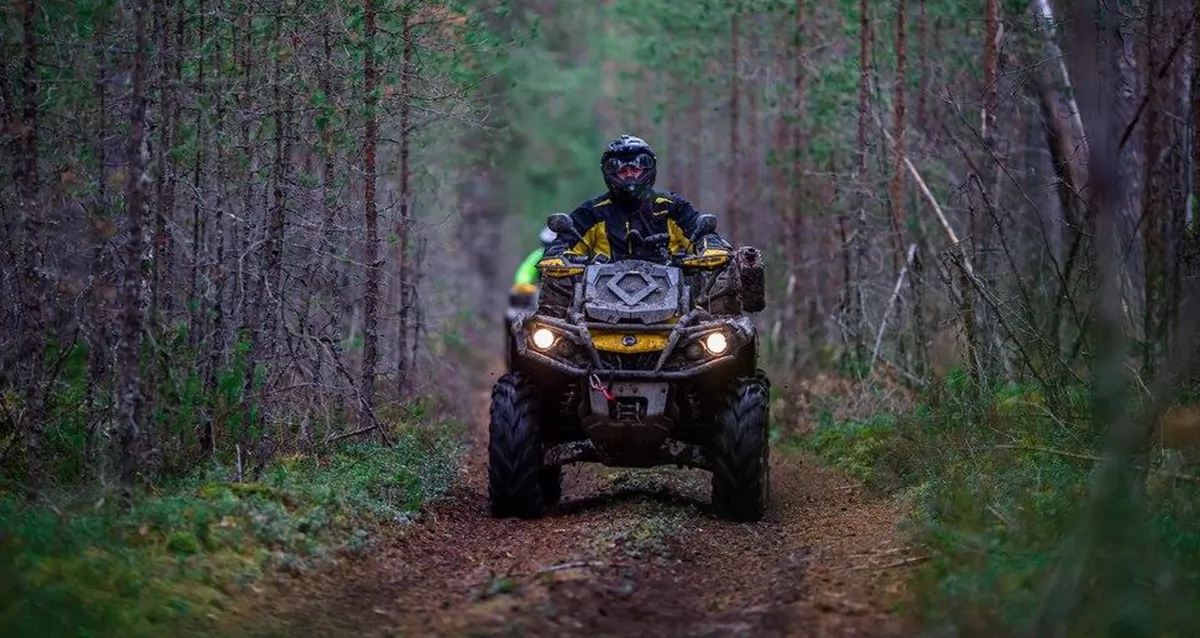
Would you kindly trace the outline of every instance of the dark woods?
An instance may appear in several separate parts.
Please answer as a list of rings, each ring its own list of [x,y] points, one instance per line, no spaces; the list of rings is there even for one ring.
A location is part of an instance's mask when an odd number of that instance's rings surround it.
[[[419,207],[443,209],[436,193],[450,183],[452,154],[440,152],[414,162],[411,138],[453,140],[479,118],[470,94],[482,71],[478,17],[434,3],[231,2],[220,0],[177,2],[30,2],[8,4],[0,37],[0,141],[4,145],[0,200],[3,210],[0,453],[6,477],[35,491],[56,481],[119,481],[128,492],[139,480],[182,473],[210,458],[251,479],[278,449],[308,446],[351,431],[384,435],[375,426],[382,399],[394,403],[431,391],[416,375],[429,325],[421,293],[427,266],[426,246],[444,230],[424,228],[411,212]]]

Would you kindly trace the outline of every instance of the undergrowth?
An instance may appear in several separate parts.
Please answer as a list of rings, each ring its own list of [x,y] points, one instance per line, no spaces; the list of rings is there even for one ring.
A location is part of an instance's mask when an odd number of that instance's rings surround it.
[[[281,457],[266,470],[260,483],[233,483],[231,468],[201,472],[140,494],[130,511],[121,511],[113,501],[94,492],[63,495],[31,505],[14,498],[0,498],[0,626],[6,636],[108,636],[209,635],[209,623],[237,594],[269,570],[302,571],[370,548],[383,525],[411,521],[423,504],[445,492],[452,484],[458,451],[452,429],[442,424],[405,428],[393,445],[353,444],[318,455]]]
[[[907,531],[930,557],[915,569],[908,591],[928,636],[1018,635],[1027,629],[1078,523],[1083,504],[1087,502],[1092,471],[1102,453],[1099,437],[1088,426],[1084,391],[1066,393],[1073,420],[1053,417],[1038,389],[1013,385],[995,388],[982,399],[967,391],[961,377],[954,377],[902,413],[873,415],[862,419],[836,420],[829,411],[818,415],[816,428],[793,442],[879,490],[898,494],[910,503]],[[1197,469],[1167,472],[1152,468],[1145,481],[1143,519],[1110,521],[1113,526],[1125,526],[1140,560],[1127,567],[1130,577],[1114,589],[1086,595],[1071,635],[1190,636],[1200,623],[1200,484],[1179,477]],[[1151,466],[1157,465],[1168,453],[1153,452]]]

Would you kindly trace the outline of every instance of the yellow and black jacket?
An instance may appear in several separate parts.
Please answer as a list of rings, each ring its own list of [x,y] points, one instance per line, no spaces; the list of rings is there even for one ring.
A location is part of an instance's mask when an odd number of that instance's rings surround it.
[[[696,229],[699,215],[693,204],[673,193],[655,192],[647,199],[630,203],[605,195],[585,201],[569,215],[583,237],[583,241],[575,241],[561,236],[547,248],[538,268],[547,276],[568,276],[582,271],[581,262],[601,263],[631,259],[657,259],[657,254],[639,254],[644,249],[630,238],[630,232],[636,230],[643,238],[664,233],[669,235],[668,250],[672,255],[687,254],[685,262],[705,266],[718,266],[728,261],[732,251],[730,245],[715,232],[698,238],[694,245],[689,239]]]

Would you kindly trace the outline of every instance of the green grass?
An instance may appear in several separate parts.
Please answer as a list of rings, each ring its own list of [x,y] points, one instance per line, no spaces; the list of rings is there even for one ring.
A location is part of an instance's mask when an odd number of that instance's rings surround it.
[[[320,456],[279,458],[259,483],[230,483],[228,470],[208,472],[138,496],[131,511],[121,512],[111,501],[79,495],[55,507],[28,505],[12,499],[0,500],[0,626],[4,635],[50,637],[205,635],[208,623],[244,588],[271,570],[304,571],[336,557],[368,551],[382,525],[410,522],[425,502],[447,491],[453,480],[459,450],[449,427],[405,430],[393,446],[351,445]]]
[[[904,413],[878,415],[856,422],[837,422],[826,413],[814,431],[791,442],[881,490],[895,494],[910,505],[905,527],[913,542],[925,547],[931,558],[914,570],[910,589],[913,608],[931,636],[1017,635],[1038,611],[1046,587],[1075,530],[1089,491],[1094,461],[1069,455],[1098,455],[1098,439],[1083,416],[1065,422],[1050,417],[1039,391],[1012,385],[993,389],[983,402],[972,401],[953,376],[944,387]],[[1145,482],[1144,517],[1110,521],[1131,544],[1138,559],[1122,567],[1129,578],[1105,585],[1090,580],[1097,593],[1086,595],[1073,623],[1073,635],[1154,636],[1189,636],[1200,623],[1200,485],[1152,473]],[[1082,405],[1084,392],[1067,393],[1075,407]]]

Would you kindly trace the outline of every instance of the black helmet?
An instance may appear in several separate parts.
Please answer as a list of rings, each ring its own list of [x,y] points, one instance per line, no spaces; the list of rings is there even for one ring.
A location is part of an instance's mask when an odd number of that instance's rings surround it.
[[[624,198],[643,199],[650,193],[656,179],[656,155],[648,143],[640,138],[623,134],[620,138],[609,143],[601,159],[602,174],[611,196]],[[628,165],[642,170],[637,178],[620,179],[617,174]]]

